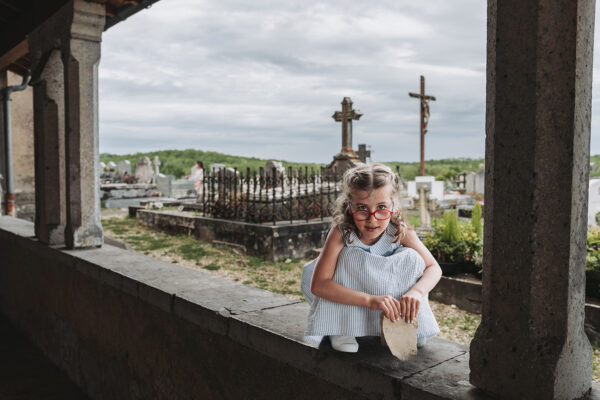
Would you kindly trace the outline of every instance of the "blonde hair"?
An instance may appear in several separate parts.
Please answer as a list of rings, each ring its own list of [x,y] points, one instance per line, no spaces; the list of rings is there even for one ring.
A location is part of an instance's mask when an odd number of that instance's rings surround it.
[[[400,190],[400,181],[398,176],[386,165],[378,163],[360,165],[346,171],[343,176],[342,187],[342,192],[336,200],[336,207],[333,214],[332,223],[333,228],[341,227],[345,238],[347,242],[351,242],[350,235],[353,231],[360,237],[361,234],[356,226],[353,218],[350,214],[350,204],[352,200],[352,190],[370,191],[390,185],[392,189],[391,194],[392,201],[394,202],[394,209],[390,219],[390,223],[395,229],[394,234],[395,238],[393,242],[401,241],[409,227],[401,210],[400,203],[398,195]]]

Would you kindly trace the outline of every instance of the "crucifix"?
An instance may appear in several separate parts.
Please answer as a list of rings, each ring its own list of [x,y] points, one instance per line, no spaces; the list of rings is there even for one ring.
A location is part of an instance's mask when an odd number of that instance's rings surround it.
[[[424,148],[425,142],[424,136],[427,131],[427,126],[429,118],[429,100],[434,101],[437,99],[433,96],[425,95],[425,80],[424,76],[420,76],[420,93],[415,93],[409,92],[409,97],[420,98],[420,148],[421,152],[420,157],[420,176],[424,176],[425,174]]]
[[[352,120],[359,120],[363,114],[358,110],[353,110],[352,107],[353,101],[348,97],[344,97],[342,103],[342,111],[337,111],[333,114],[332,118],[337,122],[342,122],[342,148],[341,153],[354,153],[352,149]]]

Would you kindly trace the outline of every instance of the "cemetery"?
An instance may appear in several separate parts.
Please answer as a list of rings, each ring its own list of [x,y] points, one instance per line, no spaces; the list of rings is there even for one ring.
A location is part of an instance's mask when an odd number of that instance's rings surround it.
[[[317,255],[331,224],[331,215],[343,172],[372,158],[369,145],[353,149],[353,123],[364,117],[348,96],[331,118],[341,123],[342,147],[329,164],[316,171],[286,168],[273,160],[254,172],[213,164],[187,178],[161,174],[161,159],[147,157],[100,164],[98,144],[98,66],[103,33],[153,2],[80,0],[22,3],[0,2],[0,12],[35,16],[7,22],[0,45],[0,85],[6,106],[1,110],[2,210],[0,217],[0,316],[17,331],[64,375],[67,383],[91,398],[375,398],[379,399],[598,398],[598,356],[589,342],[600,340],[600,302],[587,297],[596,285],[592,272],[600,271],[600,234],[595,230],[598,183],[589,177],[594,5],[583,1],[557,5],[546,0],[527,8],[489,2],[488,14],[486,155],[483,168],[451,178],[454,182],[426,175],[425,140],[434,96],[425,93],[425,76],[420,76],[420,91],[408,95],[418,100],[420,129],[420,175],[403,181],[402,204],[424,242],[447,271],[430,297],[482,315],[469,347],[436,337],[418,351],[413,339],[395,332],[385,346],[378,337],[359,337],[360,352],[350,355],[334,351],[327,340],[318,346],[303,337],[309,307],[294,290],[275,294],[258,281],[245,285],[241,272],[271,268],[286,272],[287,283],[299,279],[291,264]],[[11,149],[10,106],[9,70],[22,76],[30,97],[32,145],[30,155],[35,192],[27,192],[35,205],[29,220],[19,218]],[[103,229],[102,212],[129,209],[122,226],[111,220]],[[396,357],[396,344],[410,343],[412,358]],[[131,228],[132,251],[120,242]],[[195,268],[182,268],[177,262],[195,262]],[[208,255],[221,261],[201,261]],[[199,270],[223,273],[219,277]]]

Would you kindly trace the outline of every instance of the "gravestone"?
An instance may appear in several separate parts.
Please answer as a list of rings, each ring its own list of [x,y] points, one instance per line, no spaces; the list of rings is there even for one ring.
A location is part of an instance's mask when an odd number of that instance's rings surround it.
[[[277,161],[268,161],[265,166],[264,169],[264,178],[268,179],[272,179],[273,177],[273,168],[275,168],[275,181],[277,181],[283,177],[286,177],[286,172],[281,162]]]
[[[158,174],[156,177],[156,183],[158,191],[162,193],[162,196],[173,197],[173,182],[175,181],[175,177],[171,175],[166,176],[163,174]]]
[[[228,167],[224,164],[215,163],[210,165],[210,174],[213,175],[219,171],[220,169],[224,169]]]
[[[358,156],[361,162],[366,163],[370,163],[371,161],[371,152],[372,154],[371,146],[367,146],[366,144],[359,144],[358,147]]]
[[[146,156],[139,159],[136,169],[135,176],[138,183],[145,183],[147,184],[151,183],[154,175],[150,159]]]
[[[122,177],[126,174],[131,174],[131,164],[129,160],[122,160],[121,162],[120,160],[116,167],[116,173],[117,175]]]
[[[353,109],[352,105],[353,103],[349,97],[344,97],[342,103],[342,111],[336,111],[332,117],[336,122],[341,122],[342,126],[342,149],[336,156],[335,154],[333,161],[325,168],[325,176],[331,176],[335,175],[340,176],[347,170],[362,163],[361,161],[356,153],[352,148],[352,138],[353,134],[352,123],[353,120],[359,120],[363,114],[358,110]]]
[[[465,181],[465,192],[468,194],[484,194],[484,186],[485,174],[484,170],[481,170],[477,172],[470,172],[466,174]]]

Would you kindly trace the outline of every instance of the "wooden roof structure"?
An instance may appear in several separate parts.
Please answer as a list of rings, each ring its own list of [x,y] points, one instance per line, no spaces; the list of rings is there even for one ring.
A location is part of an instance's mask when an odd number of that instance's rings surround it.
[[[70,0],[0,0],[0,70],[6,69],[23,76],[29,72],[31,63],[27,38],[30,33]],[[106,19],[105,30],[126,19],[130,16],[145,8],[149,7],[159,0],[93,0],[106,6]]]

